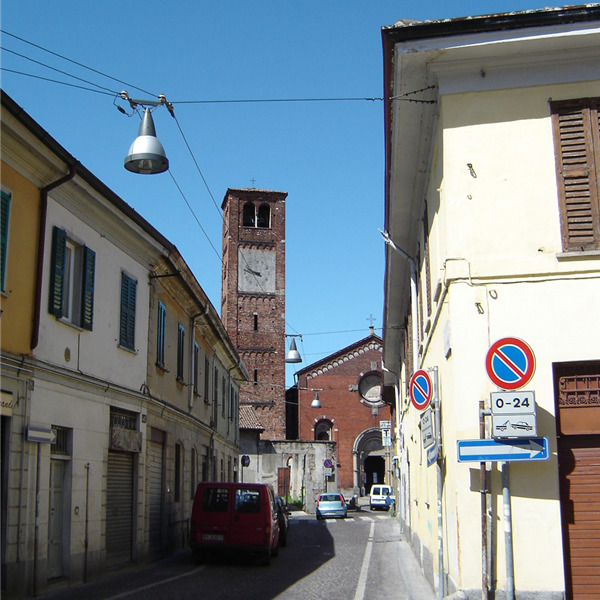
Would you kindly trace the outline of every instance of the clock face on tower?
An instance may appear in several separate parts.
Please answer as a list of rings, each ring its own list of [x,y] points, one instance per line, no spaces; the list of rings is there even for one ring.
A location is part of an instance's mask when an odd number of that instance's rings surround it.
[[[238,255],[238,291],[245,292],[263,294],[274,294],[276,290],[275,281],[276,268],[275,261],[275,252],[256,249],[239,248]]]

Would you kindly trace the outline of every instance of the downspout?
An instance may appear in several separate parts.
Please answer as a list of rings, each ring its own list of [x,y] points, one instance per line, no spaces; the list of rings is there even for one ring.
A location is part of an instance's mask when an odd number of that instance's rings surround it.
[[[198,318],[202,317],[208,314],[209,308],[209,304],[207,303],[204,311],[196,314],[191,317],[190,359],[190,375],[189,408],[190,412],[193,408],[194,402],[194,383],[196,375],[195,371],[196,369],[194,350],[196,322]]]
[[[70,170],[68,174],[40,189],[40,197],[41,201],[40,212],[40,219],[38,239],[36,275],[36,286],[34,310],[33,325],[30,349],[34,350],[37,346],[39,342],[39,333],[41,310],[41,294],[43,271],[43,266],[45,239],[45,233],[47,213],[48,193],[52,190],[62,185],[75,177],[77,170],[77,162],[70,166]]]

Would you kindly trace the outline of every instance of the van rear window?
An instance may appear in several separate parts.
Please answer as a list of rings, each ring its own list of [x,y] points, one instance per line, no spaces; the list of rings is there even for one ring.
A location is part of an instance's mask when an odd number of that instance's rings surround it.
[[[228,509],[228,497],[229,493],[227,488],[212,487],[205,489],[202,502],[202,507],[204,511],[213,512],[226,512]]]
[[[257,490],[240,488],[242,489],[236,489],[235,502],[235,512],[240,513],[260,513],[260,492]]]

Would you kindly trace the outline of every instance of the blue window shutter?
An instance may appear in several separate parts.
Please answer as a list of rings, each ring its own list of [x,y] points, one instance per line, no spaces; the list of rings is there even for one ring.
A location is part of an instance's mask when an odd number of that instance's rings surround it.
[[[1,203],[0,234],[0,290],[5,292],[6,286],[6,267],[8,243],[8,229],[10,210],[11,195],[1,190]]]
[[[49,313],[60,319],[63,315],[63,307],[62,303],[65,274],[65,266],[66,244],[67,236],[65,231],[55,226],[53,229],[53,234],[51,254],[49,306]]]
[[[93,325],[94,284],[95,276],[95,261],[96,253],[85,246],[83,260],[84,264],[83,269],[83,283],[82,287],[81,324],[81,328],[92,331]]]
[[[166,311],[164,304],[163,305],[159,300],[158,305],[157,339],[157,352],[156,361],[159,366],[164,366],[165,362],[165,333]]]
[[[120,344],[133,350],[135,349],[135,323],[136,301],[136,294],[137,282],[122,272],[121,299],[120,328]]]

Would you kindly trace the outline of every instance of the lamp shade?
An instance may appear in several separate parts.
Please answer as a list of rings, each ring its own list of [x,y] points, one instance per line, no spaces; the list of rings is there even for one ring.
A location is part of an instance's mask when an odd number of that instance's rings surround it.
[[[165,172],[169,167],[169,162],[166,156],[163,146],[156,136],[155,129],[150,109],[146,107],[138,132],[138,137],[134,140],[124,161],[124,165],[126,169],[132,172],[142,174],[155,174]]]
[[[299,363],[303,361],[296,347],[295,340],[292,338],[290,345],[290,348],[286,356],[285,363]]]
[[[321,405],[318,392],[317,390],[315,393],[315,396],[312,402],[311,403],[311,408],[321,408]]]

